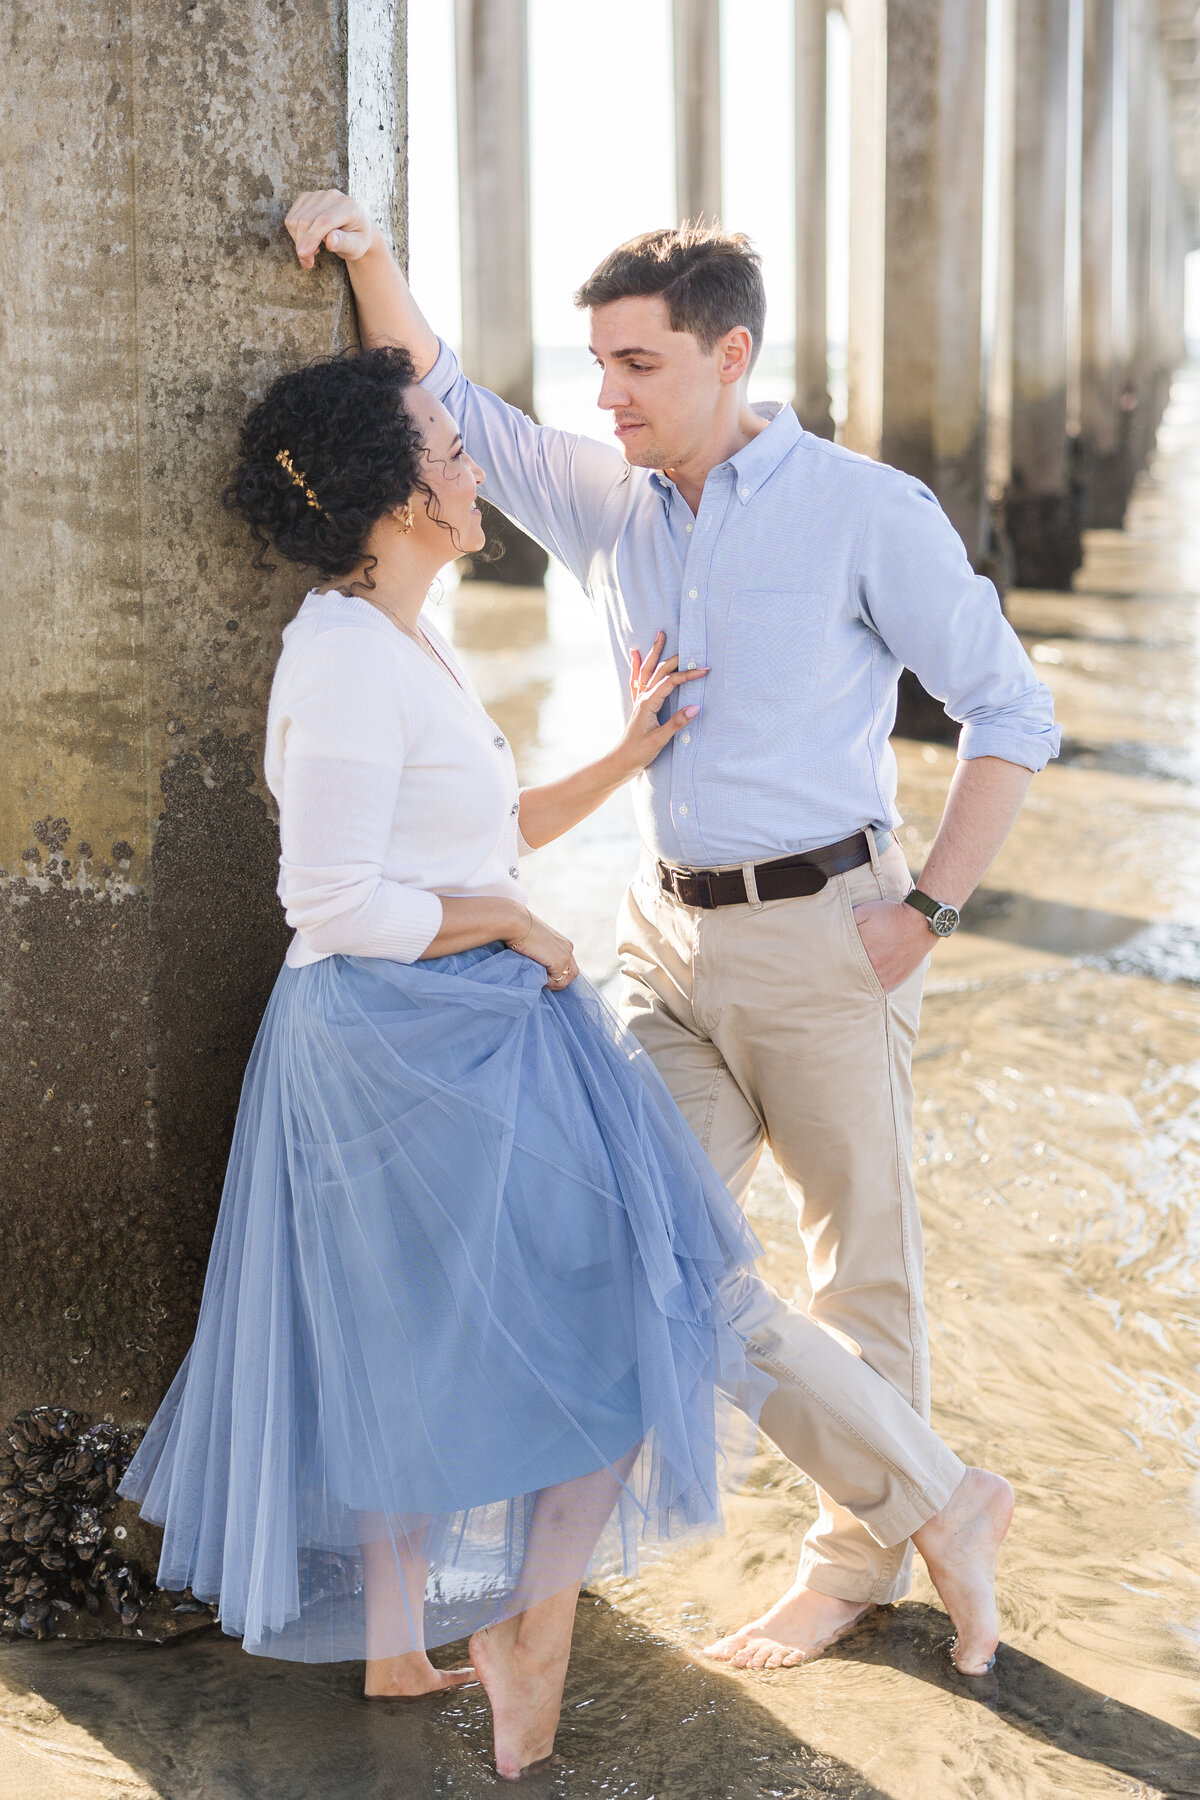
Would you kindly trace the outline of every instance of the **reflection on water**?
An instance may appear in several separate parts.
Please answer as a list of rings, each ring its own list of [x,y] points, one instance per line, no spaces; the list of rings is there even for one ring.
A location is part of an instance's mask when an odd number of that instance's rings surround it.
[[[911,1603],[879,1614],[812,1668],[735,1676],[695,1660],[708,1635],[757,1611],[787,1584],[813,1504],[809,1486],[767,1448],[728,1510],[728,1534],[584,1601],[557,1765],[531,1792],[653,1800],[757,1800],[766,1795],[901,1800],[1200,1795],[1200,1548],[1200,790],[1200,375],[1186,374],[1125,534],[1093,533],[1074,595],[1014,594],[1009,611],[1055,692],[1072,753],[1036,783],[1025,815],[954,940],[937,949],[917,1061],[916,1169],[926,1227],[936,1423],[967,1459],[1001,1468],[1017,1486],[1019,1512],[1000,1580],[1005,1639],[993,1680],[965,1684],[946,1661],[946,1619],[920,1577]],[[142,1796],[316,1800],[491,1795],[486,1707],[476,1691],[427,1707],[370,1708],[357,1700],[357,1668],[296,1669],[247,1658],[231,1643],[203,1636],[160,1653],[133,1646],[20,1646],[0,1651],[0,1800],[142,1800]],[[447,593],[443,615],[530,782],[599,755],[618,730],[617,690],[601,630],[575,586],[557,573],[543,596],[476,584]],[[578,832],[527,864],[534,904],[574,936],[584,968],[601,980],[614,972],[613,916],[638,852],[628,795],[618,795]],[[954,759],[945,748],[900,743],[903,846],[918,869],[936,825]],[[750,1200],[771,1279],[787,1293],[806,1293],[792,1205],[768,1158]]]
[[[1196,927],[1175,921],[1166,921],[1147,927],[1117,947],[1106,960],[1111,967],[1129,973],[1142,974],[1161,981],[1181,981],[1200,986],[1200,932]]]

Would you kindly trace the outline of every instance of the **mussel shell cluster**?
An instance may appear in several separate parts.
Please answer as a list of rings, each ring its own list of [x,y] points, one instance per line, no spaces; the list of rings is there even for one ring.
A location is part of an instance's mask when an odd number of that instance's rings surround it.
[[[316,1549],[301,1551],[299,1562],[300,1589],[305,1605],[311,1605],[328,1598],[354,1595],[362,1590],[362,1566],[360,1558],[343,1556],[335,1552]]]
[[[0,1631],[40,1640],[54,1634],[55,1615],[80,1610],[99,1615],[106,1600],[125,1626],[134,1625],[155,1588],[151,1577],[124,1556],[109,1535],[106,1518],[115,1503],[116,1490],[136,1446],[128,1432],[110,1423],[90,1424],[86,1417],[64,1408],[40,1407],[22,1413],[0,1433]]]

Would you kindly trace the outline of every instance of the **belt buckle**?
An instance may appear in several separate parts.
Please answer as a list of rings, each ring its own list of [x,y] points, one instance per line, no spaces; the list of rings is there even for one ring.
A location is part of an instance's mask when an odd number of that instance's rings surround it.
[[[659,861],[660,884],[681,904],[707,909],[714,907],[711,885],[711,872],[707,870],[688,870],[665,864]]]

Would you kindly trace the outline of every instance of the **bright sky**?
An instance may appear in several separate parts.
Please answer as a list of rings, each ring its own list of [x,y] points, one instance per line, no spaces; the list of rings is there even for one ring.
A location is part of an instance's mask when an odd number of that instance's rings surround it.
[[[641,231],[675,220],[670,0],[529,0],[531,176],[535,339],[545,345],[583,343],[583,322],[571,303],[572,291],[611,247]],[[788,343],[793,330],[792,0],[722,0],[722,91],[725,224],[749,233],[763,256],[769,303],[767,340]],[[452,0],[416,0],[409,8],[410,278],[423,307],[446,336],[457,337],[459,312]]]

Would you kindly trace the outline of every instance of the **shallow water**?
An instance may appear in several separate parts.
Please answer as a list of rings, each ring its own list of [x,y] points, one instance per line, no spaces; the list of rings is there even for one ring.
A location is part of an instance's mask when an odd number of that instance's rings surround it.
[[[1009,611],[1058,698],[1069,754],[1036,782],[1028,809],[955,940],[938,949],[918,1057],[917,1172],[926,1224],[936,1423],[960,1452],[1010,1475],[1019,1510],[1000,1578],[1005,1635],[994,1679],[966,1684],[947,1665],[947,1622],[925,1584],[809,1669],[731,1675],[694,1660],[711,1633],[754,1613],[787,1583],[812,1503],[809,1486],[768,1450],[730,1509],[727,1537],[584,1599],[555,1771],[528,1788],[551,1795],[748,1800],[767,1795],[930,1800],[1200,1795],[1200,854],[1200,372],[1185,372],[1125,534],[1094,533],[1074,595],[1013,594]],[[478,1692],[417,1708],[364,1706],[356,1667],[300,1669],[246,1658],[233,1643],[208,1634],[161,1651],[128,1644],[17,1646],[0,1651],[0,1800],[85,1800],[473,1796],[492,1793],[486,1708]],[[599,629],[570,583],[556,577],[547,595],[465,587],[443,602],[475,676],[532,781],[602,750],[616,729],[616,692]],[[578,833],[529,864],[535,904],[575,936],[583,965],[600,980],[613,974],[612,918],[637,852],[627,798],[618,796]],[[919,867],[954,763],[944,747],[900,744],[905,850]],[[773,1282],[803,1295],[803,1267],[783,1186],[767,1162],[751,1200]]]

